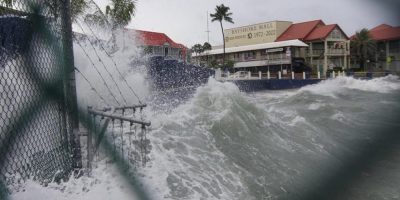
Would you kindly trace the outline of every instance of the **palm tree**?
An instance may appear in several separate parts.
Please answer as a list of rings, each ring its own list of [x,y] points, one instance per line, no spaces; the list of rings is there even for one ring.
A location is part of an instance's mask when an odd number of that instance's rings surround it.
[[[205,51],[213,49],[212,48],[212,46],[207,42],[205,42],[202,46],[202,49]]]
[[[225,6],[223,5],[225,4],[220,4],[222,5],[216,6],[215,11],[215,13],[211,14],[210,13],[211,20],[212,22],[217,21],[221,22],[220,23],[223,39],[223,65],[225,65],[225,39],[223,27],[222,22],[223,20],[232,23],[234,23],[231,17],[232,13],[229,12],[230,8]]]
[[[112,45],[111,47],[112,51],[116,51],[118,49],[117,44],[116,30],[121,29],[127,25],[131,20],[135,13],[136,8],[135,4],[136,0],[111,0],[112,2],[112,7],[108,5],[107,7],[106,5],[106,14],[109,18],[111,22],[112,30],[112,34],[111,39]],[[124,40],[125,36],[125,32],[123,31],[122,31],[122,37]],[[125,42],[122,43],[123,47],[121,48],[125,48]]]
[[[204,51],[203,48],[204,47],[200,44],[195,44],[191,49],[194,53],[195,51],[196,57],[196,59],[199,65],[199,57],[196,56]]]
[[[106,10],[106,15],[110,16],[112,21],[113,27],[114,29],[118,27],[118,26],[123,27],[127,25],[131,20],[135,13],[136,6],[135,5],[135,1],[133,0],[111,0],[112,2],[112,7],[107,5]]]
[[[365,28],[360,31],[357,32],[351,42],[351,49],[352,53],[356,56],[362,70],[365,70],[365,64],[368,60],[373,59],[376,51],[376,42],[371,36],[368,29]]]
[[[61,6],[63,6],[63,2],[60,0],[48,0],[42,2],[41,6],[48,10],[51,15],[55,18],[59,18],[61,11],[61,9],[65,9]],[[71,17],[74,19],[79,15],[83,13],[87,6],[87,4],[85,0],[72,0],[70,1],[71,11]],[[7,8],[11,8],[18,3],[14,0],[0,0],[0,6],[3,5],[7,7]]]
[[[212,47],[210,43],[206,42],[205,42],[202,47],[203,51],[208,51],[212,49]],[[207,52],[207,66],[209,66],[209,55]]]

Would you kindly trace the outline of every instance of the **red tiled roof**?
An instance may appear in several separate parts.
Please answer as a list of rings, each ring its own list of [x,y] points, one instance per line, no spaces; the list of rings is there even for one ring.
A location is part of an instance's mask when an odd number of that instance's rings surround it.
[[[310,41],[315,40],[321,39],[325,39],[334,28],[338,26],[335,24],[333,24],[331,25],[320,26],[314,29],[304,40]]]
[[[382,24],[370,30],[371,37],[375,40],[379,41],[383,41],[400,39],[400,27],[394,27],[384,24]]]
[[[311,21],[293,24],[285,31],[278,37],[276,41],[282,41],[289,40],[298,39],[302,40],[306,38],[316,27],[325,25],[323,21],[321,20],[313,20],[315,21]]]
[[[386,24],[382,24],[378,26],[373,28],[374,29],[369,30],[372,31],[381,30],[389,28],[394,28],[391,26]]]
[[[346,38],[348,38],[347,36],[341,29],[337,24],[332,24],[330,25],[320,26],[314,29],[304,40],[307,41],[311,41],[315,40],[324,39],[329,36],[330,33],[336,28],[338,28]]]
[[[162,46],[166,44],[167,44],[171,47],[176,48],[181,48],[185,49],[187,48],[183,45],[175,42],[165,34],[163,33],[147,31],[139,30],[131,30],[127,29],[127,31],[134,31],[136,35],[136,38],[143,44],[141,45],[152,46]]]

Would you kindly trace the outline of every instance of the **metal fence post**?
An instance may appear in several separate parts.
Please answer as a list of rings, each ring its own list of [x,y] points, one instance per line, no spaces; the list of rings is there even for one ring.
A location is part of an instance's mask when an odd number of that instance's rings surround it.
[[[72,145],[72,156],[74,161],[73,168],[81,168],[82,166],[79,130],[79,124],[77,104],[76,86],[75,79],[74,57],[73,54],[72,29],[71,23],[70,0],[62,0],[63,6],[61,10],[62,35],[63,53],[63,60],[64,74],[63,72],[64,81],[63,86],[66,110],[68,118],[69,123],[69,128],[68,133],[70,141],[70,145]]]

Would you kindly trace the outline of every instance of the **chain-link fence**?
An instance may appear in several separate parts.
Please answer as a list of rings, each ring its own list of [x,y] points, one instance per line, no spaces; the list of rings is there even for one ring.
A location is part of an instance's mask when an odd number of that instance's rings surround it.
[[[4,184],[0,189],[0,194],[4,194],[7,190],[5,185],[11,185],[27,178],[34,178],[44,183],[64,177],[74,169],[80,166],[80,152],[76,134],[77,121],[76,110],[76,98],[74,82],[70,67],[73,72],[72,57],[71,29],[68,5],[68,0],[61,1],[19,0],[21,1],[0,0],[0,159],[0,183]],[[66,9],[59,9],[62,5]]]

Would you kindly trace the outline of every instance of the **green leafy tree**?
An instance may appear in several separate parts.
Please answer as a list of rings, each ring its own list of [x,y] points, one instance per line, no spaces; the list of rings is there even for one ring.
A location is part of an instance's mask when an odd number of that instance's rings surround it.
[[[214,68],[218,68],[218,64],[217,60],[213,59],[213,61],[212,59],[209,65],[209,67]]]
[[[220,23],[223,39],[223,62],[225,65],[225,39],[223,26],[222,21],[226,21],[230,23],[234,23],[232,18],[231,17],[232,13],[229,12],[230,8],[225,6],[223,5],[225,4],[220,4],[222,5],[216,6],[215,11],[215,13],[211,14],[210,13],[211,20],[212,22],[217,21],[221,22]]]
[[[211,44],[207,42],[205,42],[202,47],[203,49],[203,51],[210,51],[212,48]],[[209,56],[207,53],[207,63],[208,67],[210,64],[209,60]]]
[[[106,15],[110,17],[112,21],[113,26],[113,30],[114,29],[118,27],[123,27],[127,25],[132,19],[135,13],[136,6],[135,5],[135,1],[129,0],[111,0],[112,2],[112,6],[108,5],[106,8]]]
[[[206,42],[202,45],[202,49],[205,51],[208,51],[212,49],[212,46],[207,42]]]
[[[204,50],[203,51],[203,46],[200,44],[196,44],[192,46],[191,50],[194,52],[195,52],[196,56],[196,59],[198,63],[199,61],[199,57],[197,57],[197,55],[203,52]]]
[[[47,0],[42,2],[44,3],[40,5],[47,9],[48,9],[49,13],[55,18],[57,18],[60,16],[63,3],[63,1],[61,0]],[[85,0],[71,0],[71,15],[73,19],[75,18],[79,15],[83,13],[87,6],[87,4]],[[9,8],[13,8],[12,7],[16,2],[16,0],[0,0],[0,5],[4,5]]]
[[[203,48],[201,44],[196,44],[192,46],[191,50],[194,52],[195,52],[196,56],[201,53],[203,52]]]
[[[365,66],[368,60],[373,60],[376,52],[376,42],[372,37],[370,34],[368,29],[365,28],[360,31],[356,32],[355,37],[352,39],[351,44],[351,52],[356,58],[360,65],[361,70],[365,70]]]
[[[72,19],[74,19],[78,16],[83,13],[87,6],[85,0],[71,0],[70,5],[71,3],[71,15]],[[56,18],[58,18],[61,12],[61,9],[63,9],[63,4],[62,0],[48,0],[50,1],[45,1],[44,4],[47,8],[48,7],[52,15]]]
[[[13,0],[1,0],[0,3],[5,5],[6,7],[11,8],[13,4]]]
[[[226,68],[230,69],[228,68],[233,68],[235,63],[233,60],[227,60],[224,65],[224,69]]]
[[[87,4],[85,0],[72,0],[71,3],[71,14],[73,19],[75,18],[84,12],[84,11],[87,7]]]

